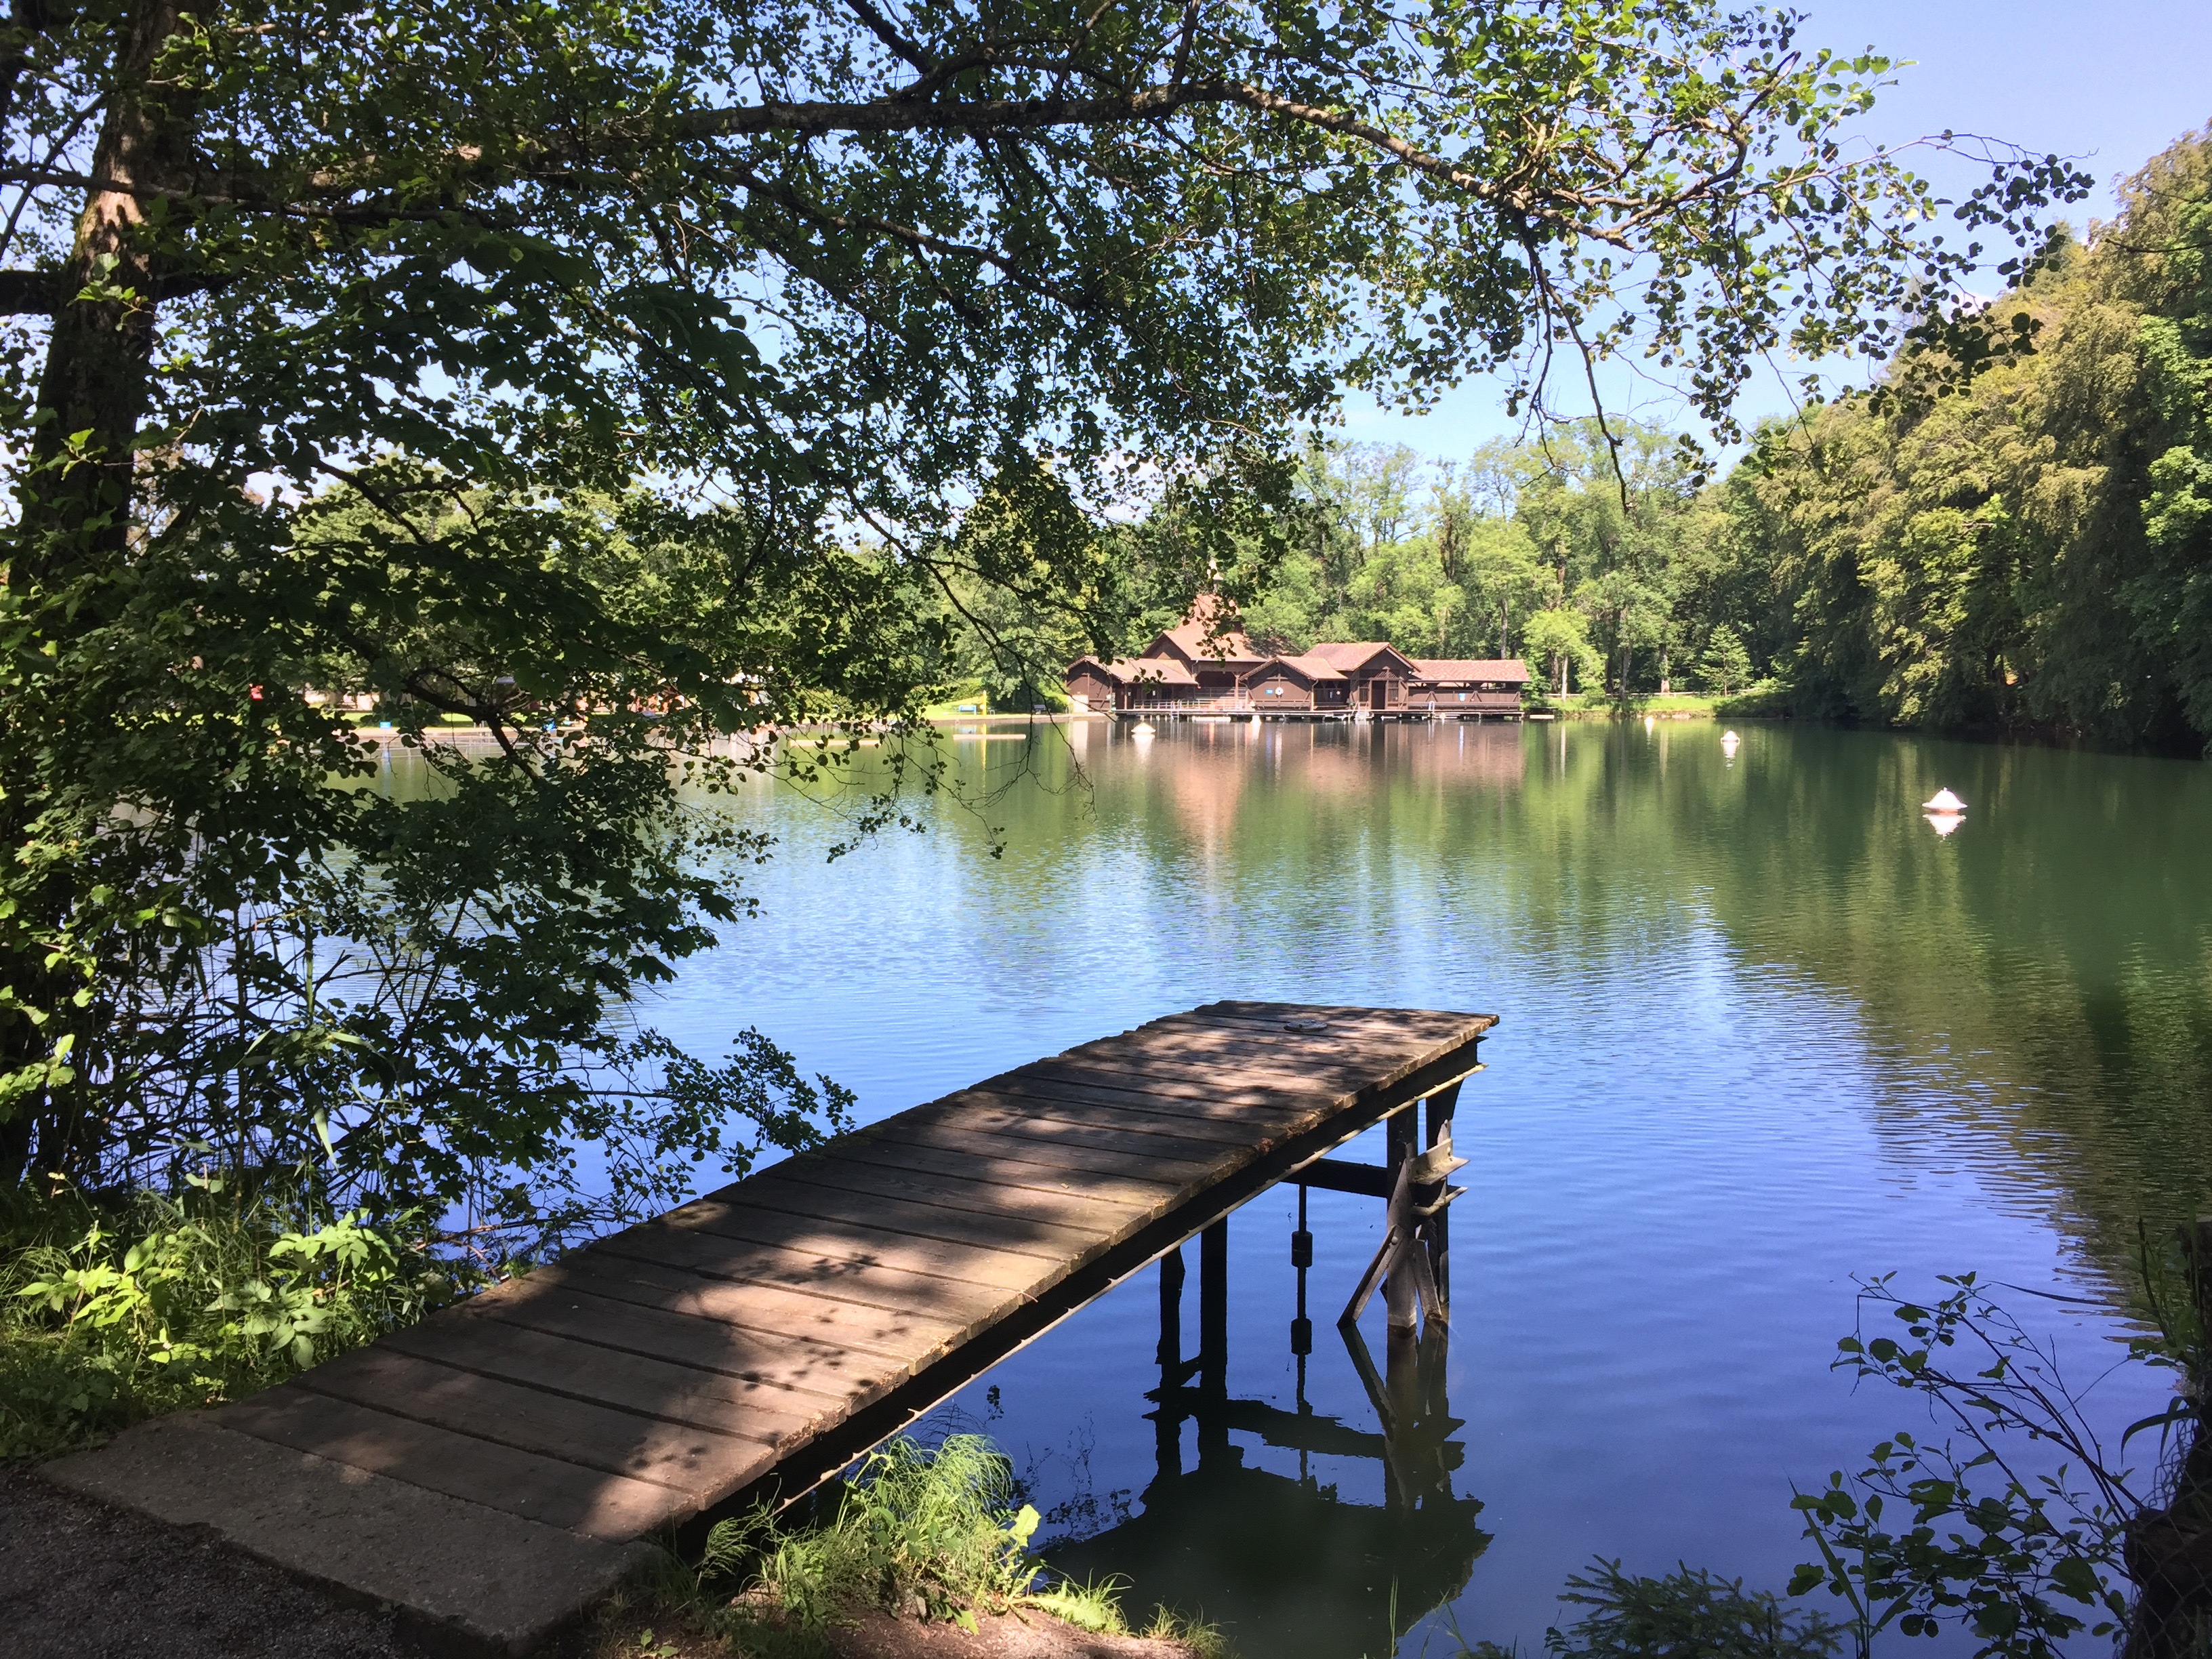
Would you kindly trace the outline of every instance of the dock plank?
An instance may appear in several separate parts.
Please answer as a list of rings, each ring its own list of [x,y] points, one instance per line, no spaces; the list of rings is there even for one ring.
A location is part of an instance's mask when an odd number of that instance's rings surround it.
[[[238,1468],[306,1471],[289,1514],[322,1505],[343,1479],[381,1482],[380,1515],[436,1514],[454,1529],[436,1553],[529,1589],[477,1620],[450,1585],[421,1595],[422,1610],[507,1649],[551,1629],[611,1579],[617,1547],[795,1479],[802,1488],[1176,1243],[1321,1152],[1470,1069],[1489,1016],[1222,1000],[1015,1067],[709,1193],[206,1419],[215,1443],[264,1448]],[[270,1510],[260,1492],[206,1491],[225,1466],[134,1431],[114,1447],[53,1465],[54,1477],[107,1497],[141,1480],[147,1504],[246,1539]],[[570,1538],[590,1571],[523,1571],[528,1539]]]
[[[667,1487],[605,1474],[558,1459],[544,1457],[287,1384],[207,1413],[208,1421],[251,1437],[592,1538],[620,1542],[641,1537],[671,1517],[671,1493]]]
[[[412,1341],[394,1341],[400,1349],[435,1358],[451,1352],[457,1364],[560,1390],[572,1387],[556,1367],[579,1368],[586,1389],[636,1359],[652,1367],[676,1365],[726,1379],[719,1394],[735,1399],[757,1399],[763,1410],[812,1417],[820,1401],[841,1401],[878,1381],[902,1357],[869,1352],[808,1337],[723,1321],[702,1319],[597,1296],[570,1282],[535,1298],[466,1310],[456,1329],[430,1323],[411,1328]],[[635,1401],[610,1393],[607,1401],[650,1412],[650,1389],[687,1387],[682,1376],[651,1368],[639,1373],[646,1392]],[[527,1368],[510,1374],[486,1356],[503,1343],[534,1355]],[[544,1347],[538,1339],[567,1345],[558,1349]],[[782,1398],[789,1394],[815,1396],[815,1401]]]
[[[1146,1209],[1174,1200],[1203,1169],[1200,1165],[1183,1179],[1162,1178],[1156,1165],[1141,1174],[1077,1168],[1014,1155],[1021,1143],[1000,1140],[995,1146],[953,1148],[916,1142],[871,1139],[842,1149],[842,1164],[872,1165],[902,1172],[911,1183],[934,1182],[936,1189],[949,1194],[971,1185],[1060,1195],[1074,1194],[1119,1207]]]
[[[972,1160],[947,1159],[937,1168],[914,1158],[880,1161],[850,1153],[834,1161],[806,1161],[779,1165],[775,1172],[791,1183],[823,1187],[835,1191],[917,1200],[935,1206],[1097,1232],[1104,1223],[1117,1231],[1128,1216],[1148,1214],[1172,1201],[1173,1188],[1111,1184],[1099,1178],[1059,1185],[988,1179],[991,1171]]]
[[[654,1419],[561,1394],[489,1377],[380,1343],[338,1356],[295,1380],[304,1389],[598,1472],[667,1488],[696,1510],[727,1484],[773,1461],[759,1440]]]
[[[705,1323],[775,1335],[789,1334],[857,1352],[901,1358],[965,1328],[956,1311],[937,1305],[927,1311],[888,1310],[755,1282],[734,1283],[631,1259],[603,1256],[587,1262],[573,1256],[530,1276],[586,1296]],[[506,1317],[503,1303],[486,1307],[487,1316]]]
[[[1135,1154],[1080,1143],[1054,1135],[1024,1135],[969,1126],[908,1124],[894,1118],[854,1138],[862,1146],[893,1151],[928,1152],[955,1157],[973,1157],[1048,1171],[1085,1171],[1172,1185],[1179,1191],[1204,1178],[1212,1162],[1204,1158],[1170,1158],[1154,1152]]]

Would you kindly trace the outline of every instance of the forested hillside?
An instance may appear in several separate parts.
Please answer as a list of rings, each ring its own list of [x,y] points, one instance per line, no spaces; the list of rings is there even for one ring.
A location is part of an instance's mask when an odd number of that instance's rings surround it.
[[[1747,680],[1771,681],[1771,702],[1804,715],[1942,727],[2032,727],[2195,752],[2212,733],[2212,132],[2187,136],[2127,183],[2118,220],[2053,243],[2045,264],[1989,312],[1997,337],[2026,332],[2033,349],[1966,377],[1959,362],[1908,352],[1887,367],[1879,394],[1855,396],[1769,425],[1724,477],[1700,489],[1691,458],[1668,433],[1632,423],[1582,424],[1524,445],[1489,444],[1462,465],[1428,462],[1410,449],[1345,444],[1314,449],[1274,499],[1253,495],[1244,536],[1195,545],[1172,501],[1101,551],[1125,591],[1133,640],[1178,615],[1194,588],[1216,580],[1245,592],[1248,631],[1272,647],[1297,649],[1319,638],[1385,639],[1419,655],[1527,655],[1556,690],[1740,690]],[[1048,632],[1034,640],[1045,656],[1085,647]]]

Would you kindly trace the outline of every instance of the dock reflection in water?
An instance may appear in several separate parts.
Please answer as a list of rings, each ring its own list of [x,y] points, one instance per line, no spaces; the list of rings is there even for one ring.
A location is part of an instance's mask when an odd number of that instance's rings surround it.
[[[1448,1304],[1429,1305],[1419,1327],[1387,1317],[1384,1363],[1379,1369],[1351,1310],[1335,1328],[1367,1393],[1372,1429],[1316,1413],[1306,1396],[1306,1367],[1314,1338],[1307,1306],[1312,1249],[1304,1185],[1291,1244],[1298,1308],[1289,1331],[1297,1380],[1294,1409],[1227,1394],[1227,1222],[1200,1235],[1200,1350],[1184,1357],[1181,1319],[1185,1271],[1179,1250],[1160,1263],[1159,1386],[1152,1392],[1157,1463],[1139,1515],[1090,1538],[1051,1551],[1054,1567],[1078,1579],[1120,1578],[1133,1613],[1162,1605],[1223,1625],[1243,1653],[1338,1655],[1385,1653],[1413,1622],[1458,1597],[1492,1537],[1476,1523],[1483,1503],[1453,1490],[1465,1453],[1447,1400]],[[1314,1457],[1371,1460],[1377,1475],[1370,1500],[1318,1482],[1311,1470]],[[1232,1431],[1298,1455],[1297,1476],[1247,1465]],[[1419,1240],[1436,1283],[1448,1288],[1448,1243],[1440,1206]],[[1196,1464],[1184,1467],[1185,1424],[1195,1426]],[[1392,1298],[1394,1316],[1413,1304],[1402,1294]],[[1394,1155],[1411,1151],[1392,1136]]]

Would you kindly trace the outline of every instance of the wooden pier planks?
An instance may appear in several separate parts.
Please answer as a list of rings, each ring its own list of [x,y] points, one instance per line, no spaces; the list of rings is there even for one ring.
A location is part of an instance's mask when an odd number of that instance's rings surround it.
[[[51,1467],[63,1482],[175,1519],[205,1522],[279,1564],[413,1607],[446,1629],[495,1649],[526,1645],[629,1569],[631,1541],[781,1479],[800,1486],[836,1467],[1104,1289],[1306,1160],[1470,1069],[1491,1016],[1222,1001],[1024,1066],[786,1161],[240,1403],[127,1435],[109,1448]],[[483,1550],[537,1551],[550,1528],[570,1537],[541,1595],[502,1590],[498,1621],[471,1620],[453,1583],[394,1598],[392,1559],[422,1555],[408,1520],[420,1511],[450,1533],[453,1554],[482,1570]],[[385,1537],[369,1566],[331,1557],[329,1527],[301,1528],[317,1490],[340,1508],[372,1490]],[[256,1487],[225,1505],[219,1444]],[[271,1505],[272,1467],[300,1487]],[[316,1559],[301,1560],[293,1534],[319,1538]]]

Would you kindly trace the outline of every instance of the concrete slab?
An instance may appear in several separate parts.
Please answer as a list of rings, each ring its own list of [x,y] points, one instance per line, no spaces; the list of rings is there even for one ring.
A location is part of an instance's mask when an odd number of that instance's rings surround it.
[[[459,1653],[519,1655],[531,1650],[651,1559],[648,1546],[593,1540],[343,1464],[271,1444],[188,1413],[144,1424],[96,1450],[56,1461],[40,1472],[64,1487],[181,1526],[205,1526],[245,1553],[349,1597],[399,1607],[410,1633],[431,1645]]]

